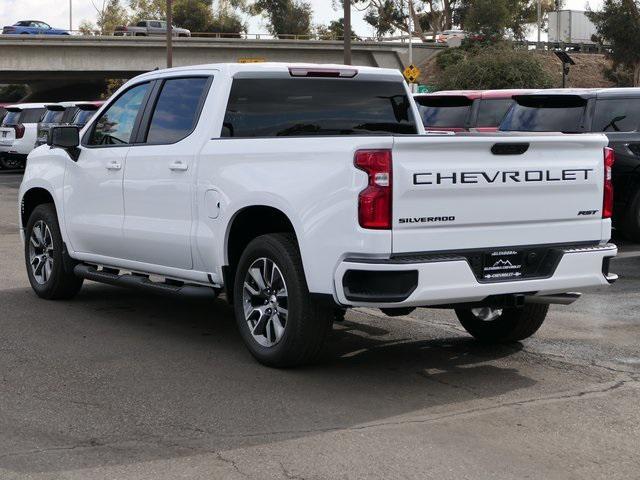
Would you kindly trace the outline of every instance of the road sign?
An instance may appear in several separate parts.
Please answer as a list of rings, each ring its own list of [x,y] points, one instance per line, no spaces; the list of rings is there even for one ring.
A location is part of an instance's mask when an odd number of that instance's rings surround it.
[[[266,62],[266,59],[262,57],[242,57],[238,59],[238,63],[261,63]]]
[[[421,71],[418,67],[413,64],[411,64],[404,70],[403,74],[408,83],[416,83],[420,76],[421,72]]]

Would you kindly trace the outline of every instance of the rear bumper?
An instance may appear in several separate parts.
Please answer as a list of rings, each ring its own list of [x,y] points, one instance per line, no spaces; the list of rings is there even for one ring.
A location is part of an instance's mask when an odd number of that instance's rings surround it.
[[[617,276],[608,272],[609,260],[617,254],[617,247],[611,244],[593,246],[561,248],[562,254],[552,274],[545,278],[538,278],[492,282],[479,281],[467,259],[451,255],[433,256],[427,261],[394,260],[348,259],[340,263],[335,272],[334,281],[337,303],[347,306],[392,307],[418,307],[481,302],[488,297],[514,294],[551,295],[573,291],[582,288],[607,285],[616,280]]]

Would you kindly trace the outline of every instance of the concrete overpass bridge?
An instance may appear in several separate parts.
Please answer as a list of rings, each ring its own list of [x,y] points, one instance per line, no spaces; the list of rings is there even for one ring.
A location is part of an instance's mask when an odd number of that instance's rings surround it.
[[[0,83],[25,83],[31,86],[32,93],[30,100],[54,101],[64,98],[83,96],[87,98],[104,85],[104,80],[111,78],[129,78],[167,64],[164,38],[141,37],[85,36],[16,36],[0,35]],[[174,40],[174,66],[252,60],[288,62],[343,63],[342,42],[332,41],[214,38],[181,38]],[[401,69],[408,64],[408,44],[399,42],[353,42],[353,64]],[[423,63],[443,48],[432,44],[413,44],[414,63]]]

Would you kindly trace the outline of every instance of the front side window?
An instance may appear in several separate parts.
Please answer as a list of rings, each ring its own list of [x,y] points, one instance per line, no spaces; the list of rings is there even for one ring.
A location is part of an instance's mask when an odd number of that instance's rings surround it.
[[[160,22],[150,22],[150,26],[153,28],[160,28],[161,26]]]
[[[149,88],[149,83],[144,83],[136,86],[128,90],[123,94],[111,105],[105,110],[96,122],[89,140],[89,145],[121,145],[130,143],[136,119]]]
[[[234,79],[223,126],[222,137],[267,137],[333,135],[377,135],[416,134],[417,130],[411,112],[411,106],[402,82],[376,81],[360,81],[353,79],[297,78],[278,78]]]
[[[517,102],[504,119],[500,126],[500,131],[548,132],[581,133],[583,129],[582,123],[586,110],[587,100],[575,95],[534,95],[526,97],[518,97]]]
[[[188,136],[195,127],[199,114],[201,101],[205,92],[205,88],[208,83],[208,78],[200,77],[196,78],[186,78],[172,79],[165,81],[157,101],[151,120],[146,140],[147,144],[167,144],[174,143]]]
[[[631,132],[638,131],[640,124],[640,98],[627,98],[623,99],[601,99],[596,102],[595,118],[593,123],[595,132]]]
[[[513,99],[485,99],[480,102],[477,121],[477,127],[498,127],[511,106],[515,103]]]

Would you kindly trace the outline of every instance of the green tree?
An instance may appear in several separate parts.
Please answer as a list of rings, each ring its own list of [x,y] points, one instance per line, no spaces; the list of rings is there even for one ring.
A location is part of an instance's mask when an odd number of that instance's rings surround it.
[[[102,0],[101,4],[92,1],[92,4],[95,9],[97,14],[96,25],[87,20],[83,20],[80,25],[80,30],[83,35],[97,34],[106,35],[111,35],[115,31],[115,27],[121,25],[126,25],[129,19],[127,10],[119,0]]]
[[[188,29],[192,32],[208,32],[213,22],[213,12],[211,7],[211,3],[207,0],[175,0],[173,7],[173,23],[178,26]]]
[[[133,23],[147,19],[166,19],[166,0],[129,0],[129,7],[132,12],[131,21]]]
[[[405,34],[409,34],[409,2],[405,0],[352,0],[354,6],[366,12],[364,20],[374,27],[378,36],[382,36],[399,32]],[[426,41],[430,36],[430,32],[452,29],[455,11],[463,0],[415,0],[411,3],[413,7],[411,14],[413,28],[412,35]],[[335,3],[342,5],[342,0],[336,0]]]
[[[267,18],[268,22],[268,28],[271,34],[277,37],[281,38],[288,35],[311,35],[311,22],[312,12],[311,5],[305,1],[297,0],[255,0],[246,6],[246,10],[253,15],[261,15]]]
[[[553,80],[536,55],[524,50],[517,50],[507,45],[498,45],[469,52],[457,61],[449,63],[439,76],[437,83],[438,89],[488,89],[521,88],[550,88],[553,84]]]
[[[613,61],[615,70],[626,69],[633,72],[633,86],[640,86],[640,14],[638,2],[634,0],[605,0],[602,10],[595,12],[590,12],[589,16],[595,25],[600,42],[611,45],[611,57]]]
[[[516,39],[523,39],[526,35],[527,26],[537,22],[537,0],[466,0],[460,4],[458,12],[460,24],[467,30],[476,33],[492,36],[503,37],[509,31]],[[559,0],[543,0],[541,4],[542,16],[543,20],[547,13],[561,7],[563,2]]]
[[[316,34],[320,39],[325,40],[342,40],[344,37],[344,18],[339,18],[341,19],[332,21],[327,25],[321,25],[316,28]],[[358,39],[356,34],[352,32],[351,36],[353,40]]]

